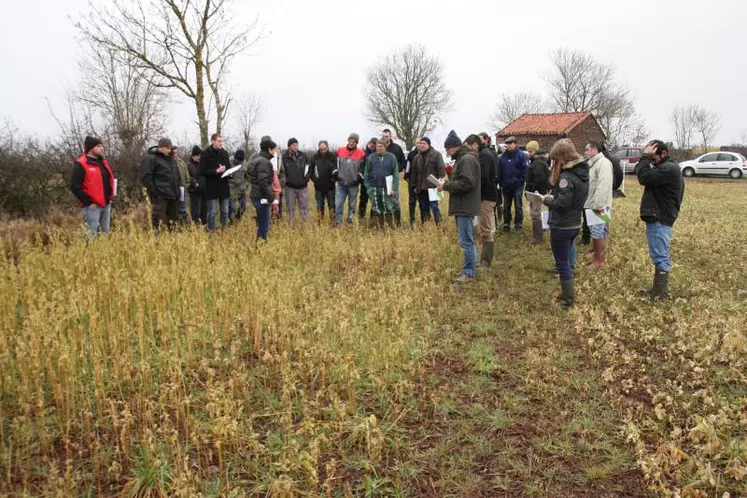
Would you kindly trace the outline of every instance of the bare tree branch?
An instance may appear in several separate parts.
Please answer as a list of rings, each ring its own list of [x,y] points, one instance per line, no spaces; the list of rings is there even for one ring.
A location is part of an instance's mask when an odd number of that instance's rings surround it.
[[[687,107],[675,107],[670,114],[670,121],[673,127],[675,138],[680,149],[687,150],[691,148],[691,141],[692,135],[695,130],[695,124],[697,115],[700,111],[699,106],[695,105],[691,105]]]
[[[718,113],[711,111],[696,105],[697,109],[694,116],[694,128],[701,138],[701,143],[704,152],[707,151],[708,145],[711,145],[722,125],[721,122],[721,118]]]
[[[254,95],[247,93],[240,98],[237,104],[237,110],[238,114],[237,119],[241,133],[241,137],[243,141],[243,149],[249,158],[250,152],[254,146],[254,141],[253,134],[256,127],[260,121],[263,107],[261,99]]]
[[[490,117],[489,126],[495,130],[499,130],[503,128],[523,114],[532,113],[541,113],[546,111],[547,107],[546,103],[542,97],[536,94],[528,92],[519,92],[510,94],[505,93],[501,94],[493,112]]]
[[[451,95],[443,80],[443,65],[434,57],[430,56],[423,45],[409,45],[387,56],[368,69],[365,89],[367,104],[365,115],[370,122],[379,125],[390,126],[398,137],[404,141],[407,148],[412,148],[419,137],[423,135],[430,120],[435,115],[450,109]]]

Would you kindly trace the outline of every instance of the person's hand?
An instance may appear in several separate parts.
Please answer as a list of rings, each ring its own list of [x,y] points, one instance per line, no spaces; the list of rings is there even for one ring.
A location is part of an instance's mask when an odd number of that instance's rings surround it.
[[[436,186],[438,192],[444,191],[443,190],[446,181],[445,177],[444,179],[440,179],[438,184],[437,187]]]
[[[553,195],[549,194],[548,194],[543,197],[543,203],[551,202],[554,198]]]
[[[223,165],[222,165],[215,171],[220,174],[226,171],[226,167]]]
[[[279,201],[280,200],[277,199],[273,200],[272,204],[277,206],[278,204],[279,206]]]
[[[658,152],[658,148],[655,142],[649,142],[644,149],[643,152],[644,155],[648,155],[650,156],[654,155]]]
[[[389,196],[393,196],[395,195],[395,191],[393,190],[389,190],[388,194]]]

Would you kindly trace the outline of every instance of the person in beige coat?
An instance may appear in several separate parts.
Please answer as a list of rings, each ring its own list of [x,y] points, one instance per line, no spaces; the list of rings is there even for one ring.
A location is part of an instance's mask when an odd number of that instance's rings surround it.
[[[612,205],[613,179],[613,167],[611,162],[604,156],[602,144],[596,141],[590,141],[586,146],[584,154],[589,164],[589,192],[584,208],[592,210],[600,217],[606,213],[606,208]],[[593,248],[594,260],[591,266],[595,268],[603,268],[605,264],[605,255],[609,230],[608,222],[590,226]]]

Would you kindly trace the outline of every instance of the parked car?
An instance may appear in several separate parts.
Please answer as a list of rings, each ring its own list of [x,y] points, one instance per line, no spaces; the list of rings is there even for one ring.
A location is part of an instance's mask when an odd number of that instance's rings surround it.
[[[738,179],[747,174],[747,159],[739,153],[729,152],[711,152],[703,155],[695,159],[687,161],[681,162],[680,166],[682,173],[685,177],[691,177],[697,175],[727,175],[734,179]]]
[[[621,166],[626,174],[635,172],[635,168],[642,155],[643,148],[637,147],[622,147],[617,149],[612,154],[620,160]]]

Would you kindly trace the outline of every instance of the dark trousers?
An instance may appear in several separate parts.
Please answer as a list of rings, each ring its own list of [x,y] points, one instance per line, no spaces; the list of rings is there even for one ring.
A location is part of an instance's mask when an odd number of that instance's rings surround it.
[[[315,190],[315,197],[317,210],[324,214],[325,203],[325,199],[328,208],[330,212],[334,212],[335,208],[335,191],[336,190],[332,189],[327,192],[324,192],[320,190]]]
[[[270,227],[271,209],[272,203],[262,204],[259,200],[254,202],[254,206],[257,214],[257,239],[267,240]]]
[[[176,223],[179,219],[179,200],[170,200],[159,197],[151,200],[152,208],[152,225],[155,230],[161,229],[161,225],[165,225],[169,231],[173,230]]]
[[[573,276],[571,265],[571,249],[575,239],[578,235],[580,229],[566,229],[552,228],[550,231],[550,242],[557,269],[560,275],[560,280],[565,281],[572,280]]]
[[[408,196],[409,214],[410,224],[413,225],[415,224],[415,214],[416,208],[418,201],[418,195],[415,191],[414,186],[408,182]],[[421,205],[421,220],[423,216],[422,205]]]
[[[191,192],[189,198],[190,196],[190,215],[193,223],[197,224],[200,223],[204,223],[203,219],[204,220],[202,212],[203,208],[203,204],[205,204],[205,212],[207,208],[202,196],[196,192]]]
[[[419,203],[421,215],[421,222],[424,223],[430,220],[432,215],[437,225],[441,223],[442,219],[438,201],[430,201],[428,189],[419,193],[417,199]]]
[[[583,211],[583,220],[582,235],[581,244],[589,244],[591,240],[591,234],[590,229],[588,225],[586,214],[586,210]]]
[[[523,192],[523,188],[519,187],[511,190],[503,190],[504,210],[504,220],[503,218],[504,227],[510,227],[512,216],[511,212],[512,202],[515,206],[515,225],[518,229],[522,226],[523,220],[523,206],[522,202]]]
[[[360,195],[358,207],[358,212],[359,218],[364,219],[366,216],[367,208],[369,200],[367,189],[361,185],[360,191]]]

